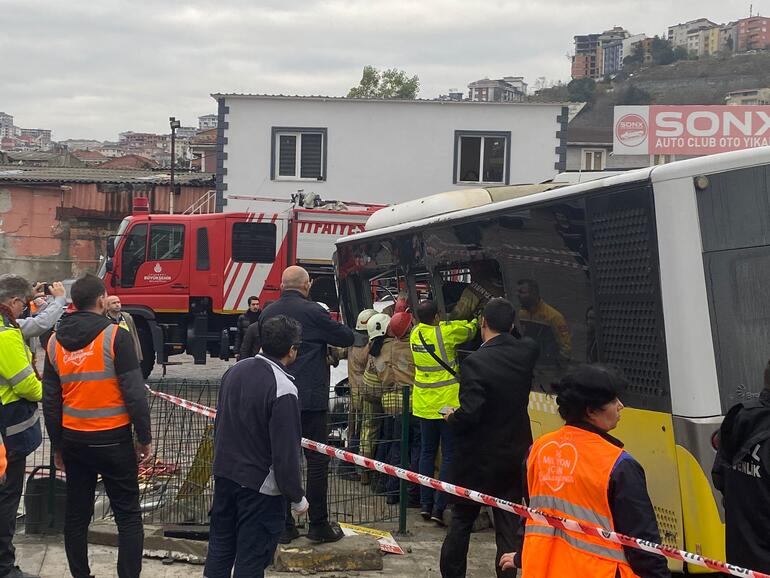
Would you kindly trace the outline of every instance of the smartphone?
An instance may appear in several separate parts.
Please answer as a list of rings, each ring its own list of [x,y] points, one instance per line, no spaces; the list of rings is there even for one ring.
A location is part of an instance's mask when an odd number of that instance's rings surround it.
[[[450,411],[457,409],[451,406],[446,406],[438,410],[438,413],[445,416],[446,415],[450,413]]]

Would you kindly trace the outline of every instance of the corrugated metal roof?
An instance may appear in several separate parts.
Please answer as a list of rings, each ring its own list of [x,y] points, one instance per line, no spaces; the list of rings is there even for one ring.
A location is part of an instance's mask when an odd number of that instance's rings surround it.
[[[160,172],[156,171],[121,169],[78,168],[5,166],[0,165],[0,182],[96,183],[137,184],[145,183],[158,184],[170,183],[170,174],[166,171]],[[182,185],[200,185],[204,186],[213,184],[214,177],[213,173],[175,173],[175,183]]]
[[[465,100],[460,101],[433,99],[395,99],[367,98],[350,98],[342,96],[307,95],[282,95],[239,93],[214,93],[210,95],[213,99],[228,98],[236,98],[270,100],[305,100],[328,101],[363,102],[370,103],[374,102],[387,103],[425,103],[453,105],[498,106],[551,106],[555,105],[566,106],[571,103],[557,102],[489,102]]]

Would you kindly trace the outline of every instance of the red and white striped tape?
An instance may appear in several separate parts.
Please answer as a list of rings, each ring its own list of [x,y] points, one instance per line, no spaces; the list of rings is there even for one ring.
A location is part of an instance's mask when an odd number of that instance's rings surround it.
[[[535,520],[556,528],[596,537],[624,546],[662,555],[668,558],[700,566],[734,576],[754,578],[770,578],[770,574],[747,569],[660,544],[628,536],[596,526],[553,515],[472,490],[451,484],[321,443],[303,438],[301,442],[304,448],[417,484],[473,501],[482,504],[514,513],[522,517]],[[147,385],[150,394],[189,410],[211,418],[216,417],[215,409],[171,395],[154,391]]]

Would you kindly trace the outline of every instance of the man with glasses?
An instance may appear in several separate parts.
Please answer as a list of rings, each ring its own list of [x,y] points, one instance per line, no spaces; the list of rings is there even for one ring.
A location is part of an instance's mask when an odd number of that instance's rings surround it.
[[[209,545],[204,578],[229,578],[234,567],[234,577],[264,577],[264,570],[271,563],[280,536],[284,529],[287,502],[294,513],[303,514],[308,507],[301,481],[301,427],[297,388],[287,369],[296,359],[301,342],[301,328],[298,322],[280,314],[266,321],[262,327],[262,353],[239,362],[225,373],[220,389],[215,426],[214,457],[213,469],[215,485],[211,517]]]
[[[32,578],[33,575],[23,572],[15,564],[15,549],[12,542],[15,531],[17,511],[22,492],[26,462],[26,457],[40,445],[42,440],[39,418],[36,413],[37,403],[42,398],[42,384],[33,363],[32,355],[26,344],[17,320],[33,296],[31,284],[20,276],[7,274],[0,276],[0,432],[4,440],[7,456],[6,482],[0,486],[0,578]]]

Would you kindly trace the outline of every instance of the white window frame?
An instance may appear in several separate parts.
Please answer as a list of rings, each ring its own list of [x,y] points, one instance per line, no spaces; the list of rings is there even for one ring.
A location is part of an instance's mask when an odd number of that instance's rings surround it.
[[[606,169],[607,155],[607,149],[589,148],[581,148],[581,171],[602,171]],[[601,153],[601,168],[598,169],[594,167],[589,169],[586,164],[586,154],[591,152],[592,156],[592,160],[594,157],[595,153]]]
[[[278,181],[303,182],[312,182],[325,181],[327,177],[326,173],[327,165],[327,139],[328,137],[326,128],[307,128],[273,127],[272,131],[271,180]],[[321,173],[320,177],[301,177],[301,155],[302,139],[305,134],[321,135]],[[296,138],[295,145],[295,175],[280,175],[280,138],[283,136],[293,136]]]
[[[509,184],[510,160],[511,150],[511,133],[504,131],[455,131],[455,149],[454,184],[464,184],[505,185]],[[501,181],[486,181],[482,180],[483,175],[484,157],[484,153],[485,149],[484,142],[486,138],[503,139],[505,144],[504,155],[503,178]],[[463,180],[460,175],[462,154],[462,139],[465,137],[476,138],[481,138],[481,143],[478,170],[479,180],[474,181],[470,180]]]

